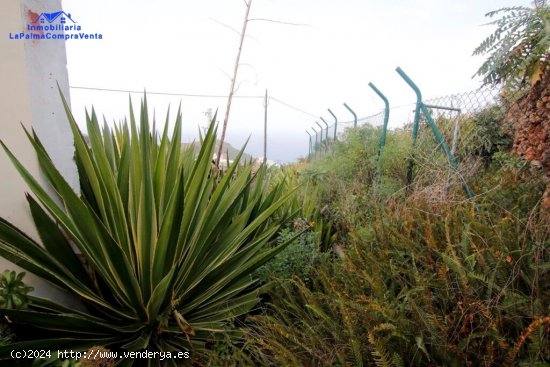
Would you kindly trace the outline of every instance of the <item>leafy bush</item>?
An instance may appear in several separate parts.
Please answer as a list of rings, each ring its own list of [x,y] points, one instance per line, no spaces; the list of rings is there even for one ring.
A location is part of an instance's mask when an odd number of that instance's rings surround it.
[[[382,197],[386,197],[402,189],[407,183],[407,174],[404,168],[404,162],[409,158],[412,142],[411,131],[405,130],[393,130],[388,132],[385,146],[382,151],[380,157],[381,179],[382,181],[378,188],[378,191],[387,192],[387,194],[381,194]]]
[[[365,208],[368,203],[368,196],[372,194],[371,189],[377,176],[376,169],[377,165],[378,143],[380,131],[368,125],[353,129],[348,129],[343,139],[332,144],[331,151],[314,160],[311,164],[300,171],[303,185],[307,185],[308,190],[314,192],[314,195],[303,189],[298,191],[310,202],[314,202],[316,208],[321,208],[317,218],[313,219],[316,223],[320,223],[324,233],[320,233],[322,242],[321,248],[325,251],[330,249],[332,244],[344,242],[349,231],[358,223],[363,220],[364,214],[368,212]],[[391,132],[388,136],[388,143],[391,144]]]
[[[513,87],[518,87],[517,81],[524,81],[528,78],[537,78],[548,65],[550,54],[550,29],[548,25],[550,21],[550,3],[546,0],[535,0],[533,8],[521,6],[503,8],[487,13],[486,16],[491,18],[495,16],[503,14],[500,18],[488,24],[496,25],[497,29],[474,50],[474,55],[490,54],[489,56],[479,69],[476,74],[482,76],[484,84],[494,84],[506,82]]]
[[[457,158],[464,159],[470,156],[481,157],[487,165],[496,153],[509,151],[511,147],[512,138],[506,131],[504,124],[504,113],[503,108],[497,105],[488,107],[473,116],[466,116],[459,121],[460,125],[460,143],[457,150]]]
[[[312,166],[306,169],[304,175],[313,175],[317,172],[330,172],[331,175],[335,175],[346,182],[356,179],[360,179],[364,182],[369,182],[374,178],[376,165],[376,158],[380,131],[368,125],[365,125],[356,129],[347,129],[343,140],[334,142],[331,147],[330,153],[325,154],[314,161]]]
[[[406,182],[406,161],[411,151],[409,131],[391,131],[383,154],[381,185],[375,182],[373,155],[378,140],[371,138],[360,142],[346,139],[336,144],[333,151],[316,160],[302,170],[304,180],[316,189],[318,206],[323,208],[324,220],[335,222],[336,240],[344,245],[344,259],[320,258],[307,282],[297,276],[290,279],[279,279],[272,288],[262,313],[247,318],[249,327],[244,347],[258,365],[273,366],[458,366],[545,365],[550,359],[550,250],[550,218],[539,206],[545,184],[542,175],[508,153],[509,139],[500,129],[502,114],[497,106],[461,120],[466,139],[458,148],[461,164],[460,170],[450,183],[451,171],[447,160],[439,150],[432,134],[421,131],[414,152],[416,167],[413,194],[405,195],[403,187]],[[465,199],[458,175],[466,176],[477,196],[471,200]],[[442,120],[437,123],[449,127],[444,132],[452,131],[452,120]],[[441,187],[441,196],[434,201],[436,184]]]
[[[547,219],[533,211],[528,220],[515,216],[480,214],[472,204],[450,205],[434,210],[430,203],[411,202],[380,215],[372,225],[375,235],[352,243],[343,262],[324,262],[313,277],[313,285],[309,286],[299,279],[280,282],[272,291],[272,304],[266,312],[251,318],[252,325],[249,334],[249,350],[262,365],[283,366],[357,366],[364,365],[397,366],[411,365],[426,366],[442,365],[451,366],[496,366],[515,363],[541,365],[550,358],[550,336],[548,311],[550,307],[550,253],[547,247],[550,226]]]
[[[544,173],[532,168],[527,162],[509,153],[500,152],[495,154],[492,163],[483,174],[475,178],[472,182],[473,189],[478,192],[480,197],[479,202],[480,208],[488,206],[488,210],[494,215],[507,216],[514,216],[518,218],[529,218],[531,210],[539,206],[542,195],[543,196],[545,185]]]
[[[334,234],[333,223],[329,220],[325,220],[325,212],[327,208],[319,203],[322,194],[320,191],[321,186],[317,185],[316,179],[301,169],[300,164],[297,165],[288,165],[274,171],[269,172],[268,177],[270,184],[281,184],[283,190],[295,190],[295,194],[287,201],[280,210],[284,213],[291,213],[291,217],[303,224],[307,223],[311,223],[310,230],[315,231],[318,244],[317,248],[322,252],[329,251],[334,241],[333,234]],[[313,238],[313,233],[309,235]]]
[[[3,274],[0,275],[0,309],[26,309],[29,303],[28,293],[34,290],[33,287],[28,286],[23,282],[24,272],[18,274],[14,271],[5,270]]]
[[[250,355],[246,350],[246,346],[241,343],[237,343],[226,336],[209,345],[208,350],[206,353],[207,357],[201,366],[218,367],[255,367],[256,365]]]
[[[295,275],[304,280],[308,280],[311,272],[316,261],[320,257],[319,238],[319,234],[311,229],[312,223],[311,224],[301,219],[295,219],[291,228],[282,229],[278,235],[277,241],[277,245],[281,245],[288,243],[285,249],[263,266],[257,270],[258,278],[266,282],[273,277],[281,279],[288,279]]]
[[[193,147],[181,150],[181,112],[177,114],[174,130],[170,138],[167,124],[161,136],[150,129],[146,100],[141,103],[139,128],[130,105],[130,119],[113,130],[106,126],[100,130],[95,112],[87,115],[88,145],[63,99],[74,138],[82,195],[78,196],[58,172],[36,135],[26,132],[35,150],[40,166],[56,196],[50,196],[2,143],[9,157],[35,195],[27,198],[43,247],[5,220],[0,219],[0,255],[73,295],[82,303],[82,309],[72,309],[43,298],[32,297],[28,310],[1,310],[23,333],[16,332],[19,340],[8,347],[0,347],[0,357],[8,359],[11,349],[68,349],[84,351],[93,346],[103,346],[113,350],[140,351],[172,351],[192,350],[193,358],[199,358],[206,344],[218,333],[238,337],[232,321],[252,308],[258,301],[253,272],[279,252],[283,246],[269,246],[286,215],[278,212],[291,194],[276,188],[269,190],[265,187],[263,168],[253,178],[251,166],[239,167],[239,159],[224,172],[218,172],[211,163],[216,137],[213,121],[201,142],[199,154],[193,154]]]

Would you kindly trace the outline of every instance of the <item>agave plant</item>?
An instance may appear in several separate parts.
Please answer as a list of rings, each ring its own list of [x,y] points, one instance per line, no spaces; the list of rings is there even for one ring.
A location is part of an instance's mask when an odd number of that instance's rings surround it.
[[[234,318],[247,312],[257,303],[258,292],[252,273],[280,251],[283,246],[268,246],[285,217],[283,206],[292,193],[280,186],[267,190],[264,183],[265,169],[252,174],[251,166],[238,166],[241,153],[226,172],[218,172],[211,163],[216,139],[216,127],[213,121],[200,142],[200,151],[195,154],[192,147],[181,148],[181,111],[177,116],[171,137],[168,128],[169,115],[162,135],[150,128],[146,98],[142,101],[138,128],[131,102],[129,119],[111,129],[105,124],[101,129],[94,110],[86,115],[89,144],[79,129],[66,103],[62,98],[75,141],[75,156],[81,184],[81,195],[76,194],[58,171],[34,132],[26,132],[51,191],[40,185],[2,142],[5,151],[34,194],[26,196],[42,244],[31,238],[4,219],[0,219],[0,255],[76,297],[82,304],[81,309],[70,308],[47,299],[32,297],[28,310],[0,310],[17,325],[23,324],[25,333],[18,336],[18,342],[0,349],[0,357],[7,358],[10,350],[20,348],[37,348],[85,350],[93,346],[103,346],[112,350],[131,351],[191,351],[194,357],[218,333],[238,335],[231,325]],[[131,365],[134,361],[127,359],[123,364]]]

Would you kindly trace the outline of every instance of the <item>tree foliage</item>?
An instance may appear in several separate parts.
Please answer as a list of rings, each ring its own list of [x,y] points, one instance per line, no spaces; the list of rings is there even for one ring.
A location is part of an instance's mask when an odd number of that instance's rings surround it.
[[[510,86],[517,87],[519,82],[523,83],[528,79],[535,77],[548,65],[550,50],[550,3],[546,0],[535,0],[533,8],[521,6],[511,7],[505,7],[485,14],[488,18],[501,17],[487,24],[497,26],[496,30],[489,36],[474,50],[473,55],[489,55],[475,74],[483,77],[483,84],[497,84],[506,83]]]

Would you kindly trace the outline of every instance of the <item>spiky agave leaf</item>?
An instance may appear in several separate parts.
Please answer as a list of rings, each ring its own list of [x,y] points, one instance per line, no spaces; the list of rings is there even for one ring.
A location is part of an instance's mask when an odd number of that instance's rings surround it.
[[[75,156],[82,188],[82,196],[78,196],[60,174],[35,134],[25,131],[37,154],[39,164],[57,198],[51,197],[2,142],[5,151],[34,194],[27,198],[43,245],[38,243],[5,220],[0,219],[0,255],[78,298],[84,305],[84,311],[72,310],[44,299],[34,298],[28,310],[0,310],[16,323],[26,324],[36,331],[8,347],[0,347],[0,356],[5,358],[10,349],[40,347],[85,350],[95,345],[132,350],[187,350],[203,347],[213,333],[225,331],[233,318],[250,310],[258,301],[252,273],[277,253],[282,248],[267,246],[284,218],[280,210],[292,193],[278,187],[266,191],[262,174],[253,177],[250,166],[240,167],[239,162],[243,149],[225,174],[213,171],[211,161],[216,139],[215,117],[202,139],[199,153],[181,147],[181,110],[177,115],[174,129],[171,135],[166,124],[161,136],[150,129],[146,98],[142,102],[138,124],[130,102],[130,118],[112,130],[105,124],[101,129],[94,109],[87,116],[89,143],[83,137],[63,97],[63,101],[75,142]]]

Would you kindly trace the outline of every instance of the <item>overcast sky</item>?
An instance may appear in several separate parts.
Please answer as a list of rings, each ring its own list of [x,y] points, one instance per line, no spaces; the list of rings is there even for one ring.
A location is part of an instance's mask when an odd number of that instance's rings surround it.
[[[249,22],[238,78],[238,95],[263,95],[267,88],[270,95],[304,111],[331,121],[326,109],[331,108],[341,120],[350,120],[351,116],[341,104],[346,101],[360,117],[378,112],[383,106],[367,85],[373,81],[388,97],[393,107],[415,102],[414,94],[394,71],[400,65],[417,83],[427,98],[475,89],[480,86],[479,78],[471,79],[483,59],[471,56],[473,50],[493,29],[486,24],[485,12],[509,5],[531,5],[529,0],[390,0],[253,0],[250,19],[262,18],[305,25],[294,26],[256,20]],[[63,0],[63,8],[88,33],[102,33],[103,40],[68,40],[67,45],[69,79],[72,86],[193,94],[227,95],[239,38],[234,29],[240,31],[245,10],[244,0],[208,0],[198,1],[164,0],[156,1],[134,0],[106,1]],[[308,142],[305,129],[315,125],[315,118],[271,100],[268,106],[268,159],[287,162],[307,154]],[[262,156],[263,122],[263,99],[234,99],[228,129],[228,142],[239,148],[251,136],[247,151],[256,156]],[[223,119],[226,100],[222,98],[171,97],[151,95],[148,101],[158,120],[164,121],[168,103],[174,109],[182,102],[187,142],[196,138],[197,125],[204,125],[206,120],[204,113],[207,109],[219,110],[219,120]],[[73,110],[78,120],[83,121],[84,108],[92,105],[111,122],[128,114],[128,94],[72,89],[71,96]],[[390,126],[399,126],[405,122],[401,115],[391,119]],[[140,95],[133,95],[137,103]]]

